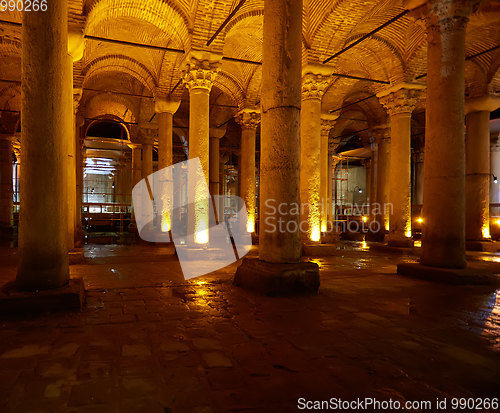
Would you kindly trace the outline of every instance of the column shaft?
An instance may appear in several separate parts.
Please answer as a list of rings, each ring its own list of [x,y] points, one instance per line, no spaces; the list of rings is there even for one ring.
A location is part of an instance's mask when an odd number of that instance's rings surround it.
[[[153,173],[153,151],[152,146],[154,146],[150,143],[144,143],[142,144],[143,150],[143,154],[142,152],[143,157],[142,162],[142,178],[146,178],[147,177]]]
[[[370,223],[376,220],[376,216],[375,212],[378,202],[379,204],[378,197],[378,191],[377,186],[379,169],[378,164],[378,145],[372,148],[371,164],[370,185],[370,202],[369,219]]]
[[[68,134],[67,123],[64,119],[68,97],[61,88],[61,78],[67,74],[67,1],[59,0],[50,3],[50,10],[46,12],[23,12],[22,36],[23,40],[22,61],[22,118],[23,172],[21,176],[21,206],[19,237],[19,262],[16,283],[19,289],[36,290],[55,288],[63,285],[69,281],[67,222],[67,182],[65,178],[67,171],[68,155],[66,141]]]
[[[13,168],[12,145],[10,137],[0,137],[0,234],[7,230],[11,230],[13,226]]]
[[[300,214],[289,214],[294,206],[300,205],[300,120],[302,47],[301,35],[302,31],[302,0],[291,1],[285,0],[265,0],[264,5],[263,72],[261,106],[262,110],[261,137],[261,150],[260,225],[259,256],[261,260],[276,263],[292,263],[301,261],[301,253]],[[285,214],[277,213],[276,208],[281,205]],[[278,219],[282,220],[282,232],[278,226]]]
[[[467,18],[450,16],[443,21],[443,15],[437,18],[444,23],[436,23],[428,27],[426,121],[424,179],[422,243],[420,263],[427,266],[451,268],[466,268],[465,239],[465,150],[464,134],[465,38]],[[444,7],[444,2],[436,2],[435,8]],[[453,12],[453,4],[449,9]]]
[[[241,196],[245,202],[248,216],[247,227],[247,232],[255,232],[256,196],[256,190],[255,186],[256,182],[255,177],[255,146],[256,128],[242,128],[241,153]]]
[[[490,162],[489,111],[482,111],[468,114],[466,118],[466,182],[465,186],[466,202],[466,239],[470,240],[490,239],[489,210],[490,166]]]
[[[389,219],[389,232],[388,241],[389,245],[398,246],[408,246],[404,243],[410,242],[411,234],[411,151],[410,146],[411,124],[411,113],[400,113],[391,115],[391,137],[390,160],[390,170],[389,199],[391,204],[392,214]]]
[[[490,184],[490,204],[500,204],[500,181],[498,181],[500,178],[500,140],[497,133],[496,137],[492,137],[490,144],[490,172],[497,178],[497,183],[494,182],[493,177],[491,177]],[[492,216],[496,217],[500,217],[500,207],[492,207],[490,212]]]
[[[389,193],[390,171],[390,161],[391,145],[390,138],[388,137],[381,140],[378,145],[377,179],[377,204],[376,208],[377,216],[377,220],[380,225],[380,231],[384,232],[389,230],[389,218],[391,210],[391,207],[389,203]]]
[[[328,135],[323,135],[323,133],[320,137],[320,195],[321,217],[321,232],[327,232],[328,216],[328,209],[330,202],[328,196],[328,187],[327,183],[328,179]]]

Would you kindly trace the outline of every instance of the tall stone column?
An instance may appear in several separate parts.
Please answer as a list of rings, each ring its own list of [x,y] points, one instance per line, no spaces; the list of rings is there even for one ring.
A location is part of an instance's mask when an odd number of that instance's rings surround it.
[[[210,128],[209,135],[209,191],[212,196],[220,194],[220,140],[225,135],[226,129],[225,127],[221,129],[217,128]],[[216,205],[217,211],[216,213],[220,220],[223,220],[223,216],[221,212],[223,207],[222,203],[224,199],[220,198],[220,205]]]
[[[334,149],[331,147],[328,149],[331,151],[329,157],[329,181],[328,188],[330,192],[329,198],[330,202],[330,205],[328,209],[328,221],[335,227],[337,199],[338,195],[337,180],[335,179],[337,172],[337,165],[341,162],[341,158],[333,153]],[[331,228],[326,228],[329,230]]]
[[[143,179],[147,177],[153,173],[153,147],[155,139],[154,134],[152,129],[141,128],[140,133],[140,140],[142,147],[142,177]]]
[[[320,175],[321,179],[320,186],[320,202],[322,207],[321,216],[321,232],[324,233],[328,231],[328,221],[329,223],[328,211],[332,209],[331,184],[331,171],[329,171],[329,164],[331,167],[331,156],[329,153],[329,133],[339,115],[321,114],[321,119],[320,123],[321,127],[320,136],[321,134],[320,151]]]
[[[372,169],[371,164],[371,158],[365,158],[361,160],[362,165],[365,167],[365,188],[366,200],[368,204],[368,206],[371,202],[371,190],[370,186]]]
[[[377,235],[381,238],[389,229],[389,220],[391,209],[389,197],[390,184],[391,138],[391,129],[386,126],[372,128],[372,134],[375,138],[378,146],[377,163],[377,203],[374,209],[375,218],[379,225],[373,227],[373,231],[379,230]]]
[[[490,170],[490,162],[489,111],[481,111],[467,114],[466,119],[466,181],[465,185],[466,205],[466,240],[475,241],[490,239],[489,206]]]
[[[301,216],[302,222],[307,222],[307,233],[302,232],[302,236],[303,242],[319,242],[321,237],[321,228],[322,214],[321,205],[322,197],[326,194],[321,192],[321,99],[328,82],[322,75],[318,75],[311,73],[307,73],[304,77],[302,83],[302,102],[300,130],[301,134],[301,163],[300,178]],[[305,227],[300,229],[304,231]]]
[[[191,52],[186,59],[186,71],[183,80],[189,90],[190,98],[189,141],[189,159],[199,158],[206,178],[206,184],[209,184],[209,96],[214,81],[220,68],[220,55],[215,60],[208,54]],[[195,233],[194,240],[195,244],[206,244],[209,240],[209,199],[204,200],[189,204],[192,206],[188,210],[188,233]],[[196,178],[195,193],[202,192],[205,184]]]
[[[500,134],[496,133],[497,134],[492,135],[490,141],[490,173],[494,175],[497,179],[497,183],[494,182],[493,177],[491,177],[490,184],[490,204],[500,204],[500,139]],[[498,207],[492,207],[490,210],[492,216],[496,217],[500,216],[500,206]]]
[[[83,182],[84,161],[83,150],[85,141],[81,136],[81,127],[84,125],[85,121],[84,117],[80,115],[75,115],[75,131],[76,153],[76,218],[76,229],[80,234],[80,236],[83,236],[81,221],[82,222],[81,214],[82,212],[83,194]]]
[[[236,122],[239,123],[242,129],[241,144],[241,161],[240,182],[241,198],[245,201],[248,217],[246,229],[251,233],[255,233],[256,211],[256,190],[255,147],[256,130],[260,120],[260,114],[258,111],[246,109],[238,113],[235,117]]]
[[[263,53],[261,108],[260,216],[259,260],[246,259],[236,272],[234,279],[234,284],[256,289],[267,294],[277,294],[283,292],[317,291],[319,284],[319,267],[314,262],[301,263],[301,249],[300,214],[296,207],[300,205],[300,149],[302,42],[302,0],[264,0]],[[319,113],[318,115],[318,147],[319,145]],[[319,180],[319,172],[315,175]]]
[[[173,116],[179,107],[181,101],[172,101],[168,100],[164,97],[157,96],[155,100],[155,110],[158,114],[158,171],[173,165],[173,152],[172,148],[173,140]],[[174,206],[168,203],[172,198],[172,194],[167,194],[167,187],[163,185],[157,207],[158,215],[158,223],[161,232],[167,232],[171,230],[171,218],[168,212]]]
[[[9,237],[13,235],[13,172],[13,151],[12,142],[15,136],[0,135],[0,237]]]
[[[137,143],[131,143],[127,145],[132,149],[132,190],[136,184],[140,182],[142,178],[142,158],[141,160],[142,152],[142,145]],[[135,230],[137,227],[135,220],[135,212],[132,206],[131,220],[130,225],[130,229]]]
[[[417,205],[423,205],[423,184],[424,168],[423,170],[424,162],[424,148],[419,148],[421,149],[414,150],[412,154],[415,167],[414,184],[414,199],[412,200],[412,204]]]
[[[375,215],[376,208],[379,202],[378,199],[378,185],[377,187],[378,179],[378,173],[379,169],[378,164],[378,145],[374,142],[372,142],[371,147],[371,163],[370,188],[370,198],[369,221],[372,226],[372,222],[376,221],[376,213]]]
[[[68,137],[68,126],[64,119],[70,90],[61,91],[61,79],[67,71],[68,41],[67,24],[67,1],[57,1],[50,3],[50,10],[46,12],[23,12],[22,36],[23,40],[21,85],[22,91],[22,117],[21,122],[23,153],[23,172],[21,176],[21,206],[19,233],[19,262],[16,284],[19,289],[28,290],[40,290],[60,287],[69,281],[67,222],[67,190],[65,177],[67,172],[67,146],[65,141]]]
[[[490,113],[500,107],[500,98],[488,95],[484,95],[480,97],[468,99],[465,104],[466,120],[466,182],[465,186],[466,198],[466,241],[478,241],[490,239],[490,197],[489,193],[491,180],[490,163],[490,135],[489,131]]]
[[[423,86],[402,84],[394,87],[377,95],[381,103],[386,109],[390,117],[391,129],[391,139],[389,183],[389,199],[391,206],[391,214],[389,218],[389,225],[388,244],[392,246],[405,247],[413,246],[411,227],[411,114],[418,100],[421,96]]]
[[[433,267],[466,268],[465,239],[465,158],[464,121],[465,57],[465,37],[469,14],[479,5],[481,1],[455,1],[436,0],[428,2],[427,53],[427,77],[426,132],[424,174],[424,196],[421,257],[420,264]]]

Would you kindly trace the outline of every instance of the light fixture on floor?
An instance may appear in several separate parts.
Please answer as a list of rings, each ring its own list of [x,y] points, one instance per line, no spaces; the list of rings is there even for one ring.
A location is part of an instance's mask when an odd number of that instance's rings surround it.
[[[493,177],[493,181],[496,185],[498,183],[498,179],[497,178],[494,174],[489,174]]]

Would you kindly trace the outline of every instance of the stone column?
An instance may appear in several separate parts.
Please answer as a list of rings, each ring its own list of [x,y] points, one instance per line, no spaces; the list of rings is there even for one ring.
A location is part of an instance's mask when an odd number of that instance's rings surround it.
[[[210,128],[209,135],[209,191],[212,196],[220,194],[220,146],[220,139],[225,136],[226,127],[221,129],[217,128]],[[219,205],[216,205],[217,211],[215,212],[219,219],[219,220],[224,218],[221,212],[223,206]],[[222,198],[218,200],[222,202]]]
[[[330,147],[331,152],[329,158],[329,183],[328,188],[330,192],[329,201],[330,199],[330,205],[328,209],[328,221],[332,225],[336,225],[335,221],[336,219],[337,192],[337,180],[332,179],[336,176],[336,170],[338,165],[341,161],[341,158],[334,153],[334,148]]]
[[[12,141],[14,140],[14,136],[0,135],[0,236],[4,236],[9,237],[13,235],[13,227],[14,223],[13,218],[13,153]]]
[[[370,206],[369,215],[370,229],[372,229],[372,222],[376,221],[376,215],[375,213],[378,202],[378,185],[377,187],[378,179],[378,169],[379,171],[378,162],[378,146],[374,141],[371,145],[372,149],[371,158],[371,165],[370,188]]]
[[[419,148],[421,149],[414,150],[412,154],[415,167],[414,184],[414,199],[412,200],[412,204],[417,205],[423,205],[423,176],[424,171],[423,167],[424,163],[424,148]]]
[[[301,228],[303,242],[319,242],[321,235],[321,223],[322,219],[321,200],[325,193],[321,191],[321,99],[325,88],[329,82],[321,75],[317,75],[312,73],[308,73],[303,77],[302,86],[302,104],[300,125],[301,141],[301,163],[300,178],[301,218],[303,223],[307,222],[307,233],[303,232],[305,228]]]
[[[411,227],[411,114],[418,100],[421,96],[423,86],[419,85],[399,84],[390,89],[378,94],[380,102],[386,109],[390,117],[391,133],[389,200],[391,205],[391,214],[389,218],[389,225],[388,244],[392,246],[405,247],[413,246]]]
[[[190,98],[189,139],[189,159],[199,158],[208,184],[209,172],[209,97],[212,86],[220,67],[220,55],[214,60],[208,53],[204,54],[191,52],[186,59],[186,71],[183,80],[189,90]],[[205,200],[190,204],[191,206],[188,210],[188,233],[195,234],[194,238],[195,244],[207,244],[209,240],[209,200]],[[195,189],[196,193],[203,191],[204,183],[197,179]]]
[[[329,172],[329,164],[331,169],[331,156],[329,153],[329,133],[339,115],[321,114],[320,126],[321,126],[320,137],[321,141],[320,146],[320,175],[321,179],[320,186],[320,203],[322,208],[321,215],[321,232],[324,233],[328,231],[328,224],[329,220],[328,213],[332,206],[331,187],[331,170]]]
[[[302,0],[264,0],[263,54],[261,109],[260,217],[259,260],[246,259],[236,272],[234,279],[235,284],[257,289],[265,294],[277,294],[283,292],[305,292],[317,291],[319,284],[319,266],[313,262],[301,263],[301,248],[300,215],[296,208],[300,205],[300,150],[302,38]]]
[[[489,206],[490,200],[489,190],[492,180],[490,169],[490,135],[489,130],[490,112],[496,110],[500,105],[500,98],[488,95],[476,98],[468,99],[465,104],[466,120],[466,185],[465,189],[466,197],[466,241],[478,241],[490,239],[490,210]]]
[[[490,184],[490,204],[500,204],[500,134],[497,133],[491,136],[490,145],[490,173],[494,175],[497,179],[497,183],[494,182],[493,177],[491,177]],[[495,217],[500,216],[500,207],[492,207],[490,211],[491,215]]]
[[[153,146],[155,139],[153,129],[147,128],[141,128],[140,133],[140,140],[142,147],[142,179],[146,178],[153,173]]]
[[[158,169],[159,171],[172,165],[173,159],[172,143],[173,141],[173,116],[179,107],[181,101],[171,101],[163,97],[156,96],[155,101],[155,110],[158,114],[158,122],[159,126],[158,133]],[[171,218],[167,211],[172,209],[173,205],[169,204],[168,200],[171,200],[171,194],[167,194],[167,186],[162,186],[160,196],[157,201],[158,224],[161,232],[167,232],[171,230]]]
[[[132,187],[134,187],[137,183],[141,181],[142,177],[142,159],[141,161],[142,153],[142,145],[137,143],[131,143],[127,145],[132,149]]]
[[[256,131],[258,125],[260,121],[260,113],[254,110],[246,109],[237,114],[235,117],[236,122],[239,123],[242,129],[241,144],[241,164],[240,179],[241,198],[245,201],[248,217],[246,229],[251,233],[255,233],[256,211],[256,180],[255,153],[256,149],[255,145]]]
[[[371,202],[371,190],[370,186],[372,170],[371,165],[371,158],[365,158],[361,160],[362,165],[365,167],[365,187],[366,201],[369,206]]]
[[[379,225],[373,227],[374,233],[378,228],[378,235],[380,236],[389,230],[389,218],[391,210],[389,196],[391,149],[391,129],[386,126],[382,126],[372,129],[372,134],[375,138],[378,146],[377,173],[377,204],[374,210],[375,218]]]
[[[450,268],[466,268],[465,239],[465,154],[464,121],[465,59],[465,35],[469,15],[481,1],[456,1],[434,0],[428,4],[427,51],[427,77],[426,132],[424,172],[424,195],[421,256],[419,263],[426,266]]]
[[[68,138],[67,125],[63,119],[70,90],[61,91],[61,79],[66,72],[68,51],[67,14],[67,1],[55,1],[50,4],[50,10],[46,12],[23,12],[22,36],[23,40],[21,85],[22,89],[22,117],[21,122],[23,153],[23,172],[21,176],[21,206],[19,233],[19,260],[16,284],[19,289],[28,290],[40,290],[60,287],[69,281],[67,222],[67,190],[65,176],[67,172],[67,146],[64,140]]]
[[[84,161],[83,151],[85,142],[81,135],[81,127],[84,125],[85,121],[84,117],[80,115],[76,115],[75,122],[75,131],[76,153],[76,229],[78,233],[79,231],[81,237],[83,235],[81,221],[82,223],[81,212],[82,214],[83,192],[83,185],[84,177],[83,179]]]

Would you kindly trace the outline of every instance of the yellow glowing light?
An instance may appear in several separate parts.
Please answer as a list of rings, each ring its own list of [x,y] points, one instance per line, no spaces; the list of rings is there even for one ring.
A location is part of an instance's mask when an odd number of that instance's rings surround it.
[[[206,230],[197,231],[195,234],[195,242],[198,244],[205,244],[208,242],[209,238],[208,234],[208,230],[204,229]]]
[[[500,217],[496,222],[497,225],[500,225]]]
[[[255,232],[255,225],[254,218],[253,216],[249,214],[248,216],[246,228],[247,232],[251,233]]]
[[[389,225],[388,221],[385,225],[385,230],[388,231],[389,231]]]
[[[369,219],[365,216],[362,217],[363,222],[365,222]]]
[[[161,230],[162,232],[166,232],[170,231],[171,227],[170,220],[168,213],[164,213],[161,217]]]
[[[410,238],[412,237],[412,232],[410,231],[406,231],[405,233],[405,237]]]
[[[320,232],[319,228],[315,227],[312,231],[310,237],[311,240],[315,242],[319,241],[320,239]]]
[[[321,232],[327,232],[327,227],[326,223],[322,223],[321,228]]]
[[[482,235],[484,239],[487,239],[491,237],[490,234],[489,226],[486,226],[482,228]]]
[[[421,217],[417,218],[417,222],[420,223],[424,222],[423,221],[423,219],[424,218]]]

